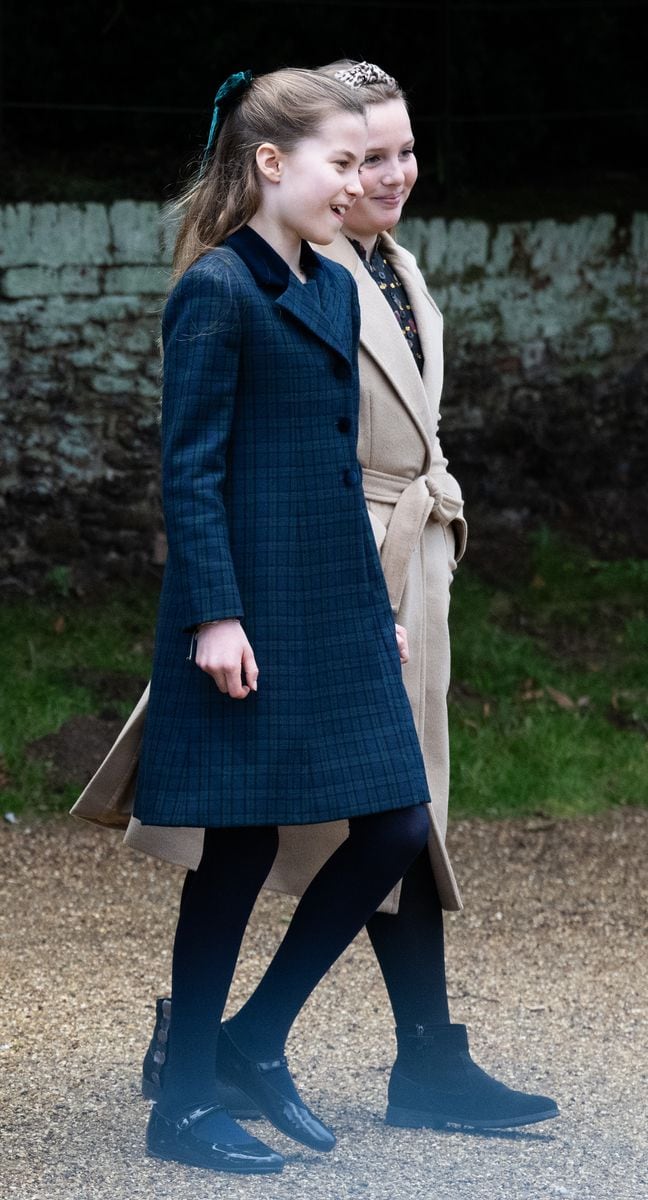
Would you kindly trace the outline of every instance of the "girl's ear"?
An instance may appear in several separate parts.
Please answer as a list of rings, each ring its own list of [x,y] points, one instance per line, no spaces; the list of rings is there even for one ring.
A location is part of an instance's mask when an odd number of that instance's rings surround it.
[[[256,152],[256,163],[261,175],[271,183],[278,183],[281,175],[282,165],[282,153],[274,143],[262,143],[258,148]]]

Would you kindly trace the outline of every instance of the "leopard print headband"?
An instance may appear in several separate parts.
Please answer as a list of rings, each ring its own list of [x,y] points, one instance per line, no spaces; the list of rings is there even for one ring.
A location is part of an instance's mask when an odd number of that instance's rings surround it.
[[[333,75],[335,79],[346,84],[355,90],[371,84],[385,84],[391,86],[396,86],[396,80],[376,65],[363,60],[349,68],[336,71]]]

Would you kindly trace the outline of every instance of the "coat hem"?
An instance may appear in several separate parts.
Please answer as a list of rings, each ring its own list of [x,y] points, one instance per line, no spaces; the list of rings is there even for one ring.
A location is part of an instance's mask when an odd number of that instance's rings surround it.
[[[264,827],[269,825],[286,826],[300,826],[331,823],[340,820],[348,820],[358,817],[375,815],[381,812],[394,811],[406,808],[430,805],[429,794],[420,799],[410,797],[391,803],[369,808],[361,807],[333,813],[329,812],[318,815],[306,813],[297,821],[293,812],[265,813],[262,820],[255,815],[255,820],[220,820],[216,822],[202,818],[194,821],[188,821],[184,818],[175,821],[164,815],[156,819],[150,815],[134,811],[133,814],[142,825],[149,827],[171,827],[177,829],[190,829]]]

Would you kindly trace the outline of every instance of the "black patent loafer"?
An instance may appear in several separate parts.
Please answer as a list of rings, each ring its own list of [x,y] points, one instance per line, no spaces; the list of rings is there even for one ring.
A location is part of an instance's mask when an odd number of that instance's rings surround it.
[[[146,1133],[146,1151],[149,1156],[156,1158],[227,1173],[248,1174],[261,1174],[280,1173],[284,1164],[283,1157],[259,1140],[248,1135],[241,1129],[241,1140],[208,1142],[196,1136],[195,1129],[198,1123],[211,1113],[223,1111],[220,1105],[203,1104],[184,1111],[172,1118],[160,1114],[156,1104],[152,1107]],[[232,1120],[235,1134],[240,1132]]]
[[[336,1143],[335,1135],[304,1104],[296,1089],[288,1068],[285,1055],[279,1059],[266,1062],[251,1060],[240,1051],[223,1024],[219,1035],[217,1055],[219,1077],[232,1086],[237,1086],[275,1127],[290,1138],[312,1149],[325,1152],[332,1150]]]
[[[170,1037],[171,1009],[171,998],[159,996],[156,1000],[156,1018],[153,1033],[142,1064],[141,1092],[143,1097],[154,1102],[159,1101],[164,1085],[164,1072]],[[261,1113],[238,1088],[232,1087],[218,1079],[218,1062],[213,1094],[214,1101],[221,1105],[235,1118],[249,1120],[259,1118]]]

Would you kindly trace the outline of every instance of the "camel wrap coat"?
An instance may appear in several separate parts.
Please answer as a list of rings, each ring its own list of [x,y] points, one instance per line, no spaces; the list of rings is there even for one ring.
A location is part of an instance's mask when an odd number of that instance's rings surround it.
[[[361,315],[359,360],[361,392],[358,449],[364,492],[395,619],[408,630],[410,657],[402,672],[423,754],[430,796],[428,850],[442,905],[447,910],[461,910],[462,901],[445,845],[449,780],[447,697],[450,673],[448,617],[451,578],[467,542],[461,488],[449,471],[437,434],[443,378],[443,320],[412,254],[384,234],[380,246],[404,285],[414,316],[425,360],[422,375],[390,306],[349,241],[341,234],[331,246],[317,247],[318,252],[348,268],[357,283]],[[180,865],[196,868],[202,853],[202,829],[143,825],[130,815],[141,733],[147,702],[145,691],[110,752],[73,807],[72,814],[101,824],[126,827],[125,843],[133,848]],[[279,852],[264,886],[298,896],[348,832],[346,820],[280,828]],[[380,906],[381,912],[398,910],[400,883]]]

